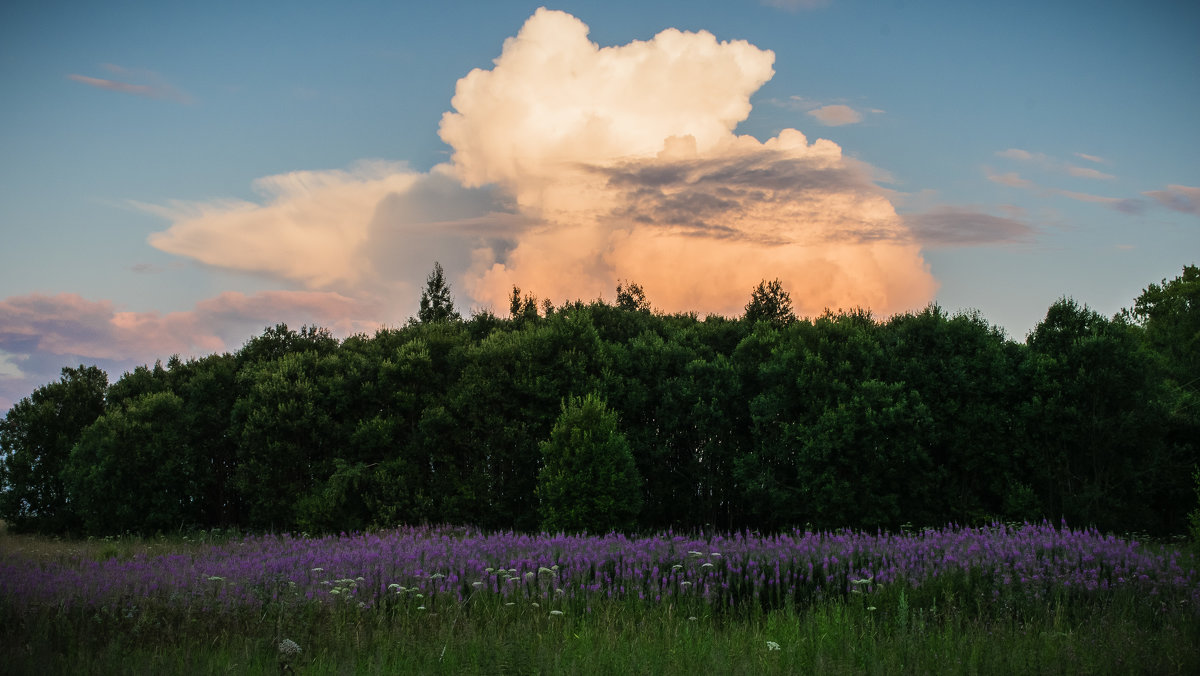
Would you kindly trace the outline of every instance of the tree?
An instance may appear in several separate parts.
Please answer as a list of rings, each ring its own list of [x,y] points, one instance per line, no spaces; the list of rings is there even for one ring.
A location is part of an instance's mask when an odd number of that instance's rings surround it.
[[[540,444],[543,460],[536,491],[541,505],[543,530],[600,533],[633,527],[641,505],[641,482],[627,441],[618,428],[617,417],[597,395],[589,394],[581,398],[573,397],[562,405],[562,411],[551,431],[549,439]]]
[[[443,269],[439,262],[435,262],[433,270],[427,278],[426,287],[421,296],[418,317],[419,322],[424,323],[454,321],[458,321],[462,318],[455,309],[449,286],[445,280]]]
[[[527,294],[522,297],[521,289],[514,284],[510,297],[510,318],[519,324],[523,323],[524,321],[537,319],[538,315],[537,306],[537,300],[536,296]]]
[[[795,319],[792,309],[790,296],[783,288],[780,280],[776,279],[769,282],[764,279],[752,292],[751,299],[745,308],[744,320],[752,324],[758,321],[767,321],[779,324],[787,324]]]
[[[186,412],[183,400],[172,392],[150,392],[127,401],[124,407],[111,410],[86,429],[72,452],[65,476],[87,531],[96,534],[130,532],[150,533],[198,524],[209,477],[204,461],[187,442]]]
[[[1092,523],[1104,529],[1166,531],[1180,527],[1185,517],[1186,473],[1190,464],[1167,439],[1164,383],[1158,366],[1138,334],[1138,329],[1119,317],[1111,321],[1067,298],[1053,304],[1028,338],[1029,354],[1025,369],[1027,399],[1022,416],[1034,479],[1031,485],[1053,519],[1062,516],[1074,524]],[[1180,498],[1169,503],[1162,497],[1172,494]]]
[[[616,289],[617,307],[623,310],[649,312],[651,308],[643,289],[638,283],[628,281],[623,284],[619,281]]]
[[[13,529],[52,533],[63,532],[78,526],[78,511],[71,502],[62,474],[72,449],[84,430],[104,413],[107,376],[100,368],[81,366],[77,368],[62,368],[61,381],[43,386],[14,406],[0,422],[0,515]]]

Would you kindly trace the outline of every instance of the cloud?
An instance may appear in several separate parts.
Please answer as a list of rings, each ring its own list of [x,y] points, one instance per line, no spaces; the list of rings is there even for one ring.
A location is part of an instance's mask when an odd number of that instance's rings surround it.
[[[0,412],[40,384],[55,379],[61,367],[84,363],[101,365],[114,377],[136,366],[174,355],[193,356],[236,349],[245,338],[281,321],[295,328],[305,324],[324,326],[342,336],[375,330],[380,309],[364,302],[330,292],[292,291],[270,291],[249,295],[230,291],[197,303],[192,310],[167,313],[122,311],[108,300],[92,301],[75,294],[13,296],[0,300]]]
[[[1073,154],[1076,155],[1075,156],[1090,162],[1102,164],[1106,164],[1109,162],[1107,160],[1101,157],[1093,155],[1082,153],[1077,152]]]
[[[1166,190],[1148,191],[1143,194],[1154,199],[1163,206],[1169,209],[1183,213],[1195,215],[1200,215],[1200,187],[1193,187],[1173,184],[1168,186]]]
[[[1076,177],[1087,178],[1101,180],[1111,180],[1116,179],[1114,175],[1098,171],[1092,168],[1080,167],[1072,165],[1068,165],[1066,169],[1069,174]]]
[[[999,157],[1030,163],[1044,170],[1068,174],[1074,177],[1098,180],[1114,180],[1116,176],[1088,167],[1082,167],[1062,161],[1042,153],[1033,153],[1023,149],[1011,148],[994,153]],[[1094,162],[1102,162],[1102,159],[1094,156],[1075,153],[1075,155]]]
[[[103,68],[118,76],[134,80],[143,80],[142,84],[120,80],[98,78],[77,74],[68,74],[68,79],[97,88],[154,99],[166,100],[178,103],[189,104],[193,102],[192,97],[168,83],[158,74],[152,71],[128,69],[112,64],[102,64]]]
[[[781,278],[801,312],[862,305],[884,314],[926,305],[937,286],[911,233],[875,180],[880,171],[844,156],[838,144],[790,129],[765,142],[733,131],[751,112],[750,97],[773,76],[774,54],[743,41],[718,41],[711,33],[664,30],[649,40],[604,48],[589,41],[587,25],[569,14],[540,9],[504,45],[491,70],[475,69],[461,79],[438,133],[453,151],[449,161],[424,174],[378,161],[343,171],[297,172],[259,180],[260,200],[139,205],[172,221],[171,227],[149,239],[156,248],[212,265],[264,274],[312,289],[333,290],[354,298],[418,297],[417,286],[436,259],[445,266],[461,302],[503,310],[513,286],[556,300],[589,299],[611,294],[617,279],[637,280],[660,310],[739,314],[752,287],[764,278]]]
[[[858,123],[863,119],[862,115],[851,107],[840,104],[827,105],[808,112],[808,114],[812,116],[826,126],[839,126]]]
[[[999,157],[1024,161],[1031,161],[1037,159],[1046,159],[1046,156],[1040,153],[1036,155],[1025,150],[1012,148],[994,153]]]
[[[830,4],[830,0],[761,0],[761,5],[794,12],[802,10],[811,10],[825,7]]]
[[[932,297],[936,284],[883,191],[871,183],[871,168],[843,157],[839,145],[789,129],[764,142],[732,132],[750,113],[749,97],[773,75],[773,54],[742,41],[719,42],[708,32],[663,31],[650,40],[602,48],[587,40],[587,26],[570,15],[540,9],[504,47],[492,70],[476,70],[458,82],[452,110],[443,117],[440,136],[455,149],[451,166],[467,185],[500,184],[512,192],[524,213],[538,215],[540,224],[519,234],[511,250],[479,253],[466,285],[471,296],[501,307],[513,285],[557,297],[590,299],[608,291],[619,277],[639,281],[655,305],[667,311],[739,312],[750,288],[763,278],[780,277],[802,311],[861,305],[886,313],[917,305]]]
[[[997,174],[991,171],[990,168],[985,167],[984,169],[987,180],[1006,186],[1026,189],[1035,187],[1032,182],[1019,176],[1016,172],[1009,172],[1002,174]]]
[[[942,206],[923,212],[904,215],[904,220],[915,238],[925,247],[936,248],[1001,244],[1025,242],[1032,238],[1034,231],[1028,224],[1014,218],[1002,217],[963,207]]]
[[[366,272],[358,260],[377,206],[389,195],[409,189],[418,181],[419,175],[396,163],[364,162],[349,170],[300,171],[260,178],[253,185],[264,201],[174,202],[165,206],[133,202],[134,206],[173,221],[169,229],[149,236],[150,245],[160,250],[223,268],[266,273],[281,279],[299,282],[310,288],[353,287],[362,282]]]

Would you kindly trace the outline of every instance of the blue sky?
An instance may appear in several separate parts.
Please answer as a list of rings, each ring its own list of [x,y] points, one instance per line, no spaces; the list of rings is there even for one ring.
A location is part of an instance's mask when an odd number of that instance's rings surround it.
[[[78,362],[100,364],[114,377],[137,363],[236,348],[269,323],[319,323],[342,335],[402,323],[415,312],[420,287],[434,260],[443,261],[463,310],[491,306],[514,284],[553,301],[612,296],[617,278],[638,280],[661,310],[735,313],[757,279],[780,277],[802,311],[868,304],[880,317],[937,302],[948,310],[976,309],[1019,341],[1064,294],[1109,315],[1130,304],[1142,288],[1197,262],[1200,245],[1200,4],[1179,2],[726,2],[562,2],[537,15],[537,2],[383,3],[4,3],[0,19],[0,411]]]

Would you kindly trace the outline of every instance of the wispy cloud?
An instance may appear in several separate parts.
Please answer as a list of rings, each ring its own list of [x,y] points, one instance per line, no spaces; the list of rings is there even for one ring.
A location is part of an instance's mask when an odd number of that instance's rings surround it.
[[[833,104],[824,106],[807,112],[808,114],[815,118],[823,124],[827,126],[841,126],[861,122],[863,118],[862,114],[849,106],[841,104]]]
[[[1030,181],[1021,177],[1017,172],[1008,172],[1001,174],[994,173],[989,167],[984,167],[985,174],[988,180],[1006,186],[1026,189],[1033,188],[1034,184]]]
[[[1098,180],[1114,180],[1116,176],[1088,167],[1081,167],[1052,157],[1043,153],[1038,153],[1016,148],[1011,148],[994,153],[999,157],[1033,164],[1041,169],[1061,173],[1065,173],[1074,177]],[[1102,162],[1101,158],[1076,152],[1075,155],[1093,162]]]
[[[1108,164],[1108,161],[1104,158],[1097,156],[1089,154],[1077,152],[1072,154],[1076,155],[1075,156],[1090,162],[1101,164]]]
[[[192,97],[164,80],[161,75],[152,71],[126,68],[112,64],[102,64],[101,67],[118,77],[124,79],[110,79],[87,76],[73,73],[67,76],[70,80],[105,90],[185,104],[193,103]]]
[[[1066,167],[1067,172],[1072,176],[1100,180],[1114,180],[1116,176],[1090,168],[1071,165]]]
[[[1148,191],[1143,194],[1153,199],[1166,208],[1183,213],[1195,215],[1200,215],[1200,187],[1195,187],[1173,184],[1165,190]]]
[[[952,206],[940,206],[925,212],[906,214],[904,220],[917,240],[925,247],[938,248],[1019,243],[1030,240],[1035,232],[1028,224],[1018,219],[993,215],[976,209]]]
[[[822,8],[828,6],[832,0],[761,0],[762,5],[794,12],[804,10],[812,10]]]
[[[839,126],[858,123],[864,121],[867,112],[872,115],[883,115],[885,111],[878,108],[868,108],[864,109],[856,108],[841,102],[829,102],[812,99],[797,95],[793,95],[786,99],[770,98],[765,103],[787,109],[804,112],[826,126]]]
[[[1120,198],[1103,196],[1087,193],[1043,186],[1022,177],[1017,172],[996,173],[990,167],[984,166],[983,170],[987,179],[995,183],[1015,188],[1029,190],[1043,196],[1057,196],[1084,202],[1102,204],[1122,213],[1131,214],[1139,214],[1143,212],[1145,207],[1145,201],[1134,198]],[[1020,159],[1027,159],[1018,154],[1026,151],[1007,151],[1009,157]],[[1036,156],[1030,155],[1029,159],[1036,159]]]

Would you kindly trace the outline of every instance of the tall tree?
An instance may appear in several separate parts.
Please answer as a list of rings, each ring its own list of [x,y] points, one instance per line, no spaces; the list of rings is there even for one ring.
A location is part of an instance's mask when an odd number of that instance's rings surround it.
[[[171,392],[149,392],[125,402],[124,406],[109,411],[86,429],[73,450],[64,476],[88,532],[98,534],[128,532],[154,533],[197,524],[200,520],[208,476],[204,460],[187,441],[188,429],[183,399]]]
[[[618,428],[617,416],[594,393],[562,403],[562,412],[551,431],[549,439],[541,444],[543,464],[538,480],[537,493],[541,503],[543,529],[549,531],[604,533],[614,529],[632,528],[641,505],[641,481],[626,439]]]
[[[14,406],[0,422],[0,515],[13,529],[46,532],[62,532],[78,526],[78,515],[70,502],[62,474],[72,449],[84,430],[104,413],[107,376],[100,368],[81,366],[77,368],[63,368],[60,381],[43,386]]]
[[[627,281],[623,283],[619,282],[616,290],[617,307],[623,310],[632,311],[640,311],[649,312],[651,308],[644,291],[640,285],[635,282]]]
[[[446,282],[443,269],[439,262],[435,262],[433,270],[427,278],[426,287],[421,296],[418,320],[422,323],[457,321],[461,319],[460,314],[455,310],[449,284]]]
[[[783,288],[779,279],[769,281],[763,280],[752,292],[751,298],[745,308],[744,319],[751,324],[758,321],[768,321],[779,324],[786,324],[795,319],[792,309],[790,295]]]

